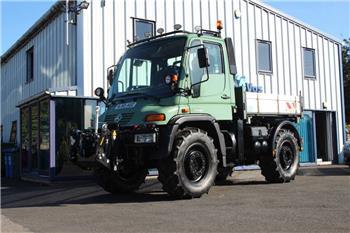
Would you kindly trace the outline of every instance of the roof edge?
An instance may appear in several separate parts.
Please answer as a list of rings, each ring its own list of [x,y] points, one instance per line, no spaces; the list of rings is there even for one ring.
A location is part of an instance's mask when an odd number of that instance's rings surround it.
[[[259,6],[260,7],[270,11],[281,17],[283,17],[291,21],[295,24],[297,24],[304,28],[308,30],[318,34],[341,45],[343,44],[343,41],[339,40],[341,39],[334,36],[324,32],[321,30],[304,22],[301,20],[289,15],[278,9],[274,7],[273,7],[267,3],[266,3],[261,0],[245,0],[249,3],[250,2]]]

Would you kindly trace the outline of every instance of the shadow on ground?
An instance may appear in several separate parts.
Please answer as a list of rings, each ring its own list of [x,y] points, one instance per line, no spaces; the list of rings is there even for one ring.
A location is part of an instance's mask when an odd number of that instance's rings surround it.
[[[1,208],[41,207],[60,206],[74,204],[84,205],[89,204],[109,204],[160,202],[167,201],[180,201],[170,198],[166,193],[162,191],[161,184],[154,177],[147,180],[137,193],[113,195],[107,193],[99,187],[91,180],[79,181],[61,182],[50,185],[42,185],[34,183],[15,180],[2,179],[1,196]],[[298,172],[305,176],[345,176],[350,175],[350,168],[343,166],[341,167],[329,167],[303,168]],[[217,183],[218,186],[257,185],[266,185],[267,183],[261,180],[260,171],[256,171],[256,179],[250,174],[249,178],[245,179],[244,171],[241,175],[235,175],[227,181]]]

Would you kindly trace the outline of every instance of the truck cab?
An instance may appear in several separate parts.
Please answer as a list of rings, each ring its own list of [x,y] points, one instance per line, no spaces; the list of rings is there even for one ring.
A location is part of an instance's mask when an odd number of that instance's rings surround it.
[[[97,165],[95,171],[99,185],[111,193],[135,191],[144,181],[149,168],[157,168],[159,173],[158,178],[166,192],[175,197],[198,197],[207,192],[214,183],[225,179],[231,174],[233,167],[240,165],[259,164],[263,174],[268,182],[287,182],[294,179],[298,165],[299,152],[302,148],[302,141],[295,127],[301,113],[301,100],[296,97],[275,97],[269,98],[261,94],[247,96],[245,85],[237,85],[235,55],[231,38],[221,38],[220,26],[217,31],[210,31],[199,28],[196,33],[177,30],[141,40],[129,45],[128,49],[117,64],[109,69],[108,78],[110,85],[105,98],[103,88],[97,88],[95,94],[106,103],[106,111],[100,118],[100,127],[95,131]],[[282,111],[286,101],[292,108],[287,111]]]

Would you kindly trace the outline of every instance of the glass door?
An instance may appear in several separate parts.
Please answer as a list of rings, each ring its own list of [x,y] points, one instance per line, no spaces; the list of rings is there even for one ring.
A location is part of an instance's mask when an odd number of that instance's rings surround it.
[[[50,151],[50,126],[49,121],[50,123],[49,112],[49,100],[45,100],[40,102],[40,106],[39,127],[39,167],[40,173],[48,174],[49,167]]]
[[[39,108],[38,104],[36,104],[31,106],[31,134],[31,169],[34,170],[38,169],[38,146],[39,142],[38,138],[39,134]]]
[[[21,166],[23,171],[27,171],[29,170],[30,158],[30,133],[29,135],[30,129],[30,121],[29,123],[30,117],[30,112],[29,107],[26,107],[21,109],[21,157]]]

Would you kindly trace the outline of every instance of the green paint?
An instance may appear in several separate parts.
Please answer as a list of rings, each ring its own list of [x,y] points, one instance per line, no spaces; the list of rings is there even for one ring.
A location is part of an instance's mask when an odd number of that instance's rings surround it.
[[[104,118],[108,121],[121,120],[118,118],[128,118],[120,121],[120,125],[133,125],[146,123],[145,118],[148,114],[157,113],[164,113],[166,116],[166,120],[161,122],[153,122],[159,125],[167,124],[170,119],[178,114],[182,114],[181,110],[184,108],[189,108],[190,112],[186,114],[199,113],[205,113],[213,116],[218,120],[232,120],[232,109],[235,105],[234,92],[234,77],[230,74],[226,47],[223,39],[211,36],[191,34],[171,36],[170,39],[176,41],[180,38],[186,38],[185,47],[175,48],[179,51],[183,51],[181,64],[182,70],[178,82],[178,87],[185,89],[189,89],[196,76],[197,81],[207,79],[206,71],[202,75],[193,75],[201,72],[198,68],[196,73],[194,72],[195,68],[196,50],[201,47],[186,49],[195,44],[202,43],[211,51],[210,64],[210,68],[209,80],[200,84],[200,95],[196,97],[190,95],[172,94],[168,86],[170,94],[164,95],[159,95],[158,99],[143,95],[121,96],[116,96],[113,103],[108,107]],[[118,73],[123,75],[123,82],[128,85],[135,81],[130,81],[125,75],[131,75],[127,72],[132,72],[130,68],[132,64],[129,59],[126,66],[122,67],[122,62],[119,64],[110,93],[109,98],[115,93],[118,78]],[[150,63],[143,63],[131,69],[136,71],[137,79],[142,79],[143,76],[147,75],[147,82],[149,82],[152,70]],[[138,45],[131,49],[134,53],[147,47],[152,42]],[[131,103],[132,108],[118,108],[119,104]],[[146,89],[139,89],[149,95],[158,95],[157,92],[149,91],[148,93]],[[154,41],[169,41],[169,37],[165,37]],[[146,67],[144,71],[136,70],[140,68]],[[153,52],[157,55],[157,50]],[[123,86],[123,90],[127,89]],[[193,87],[191,91],[193,94]]]

